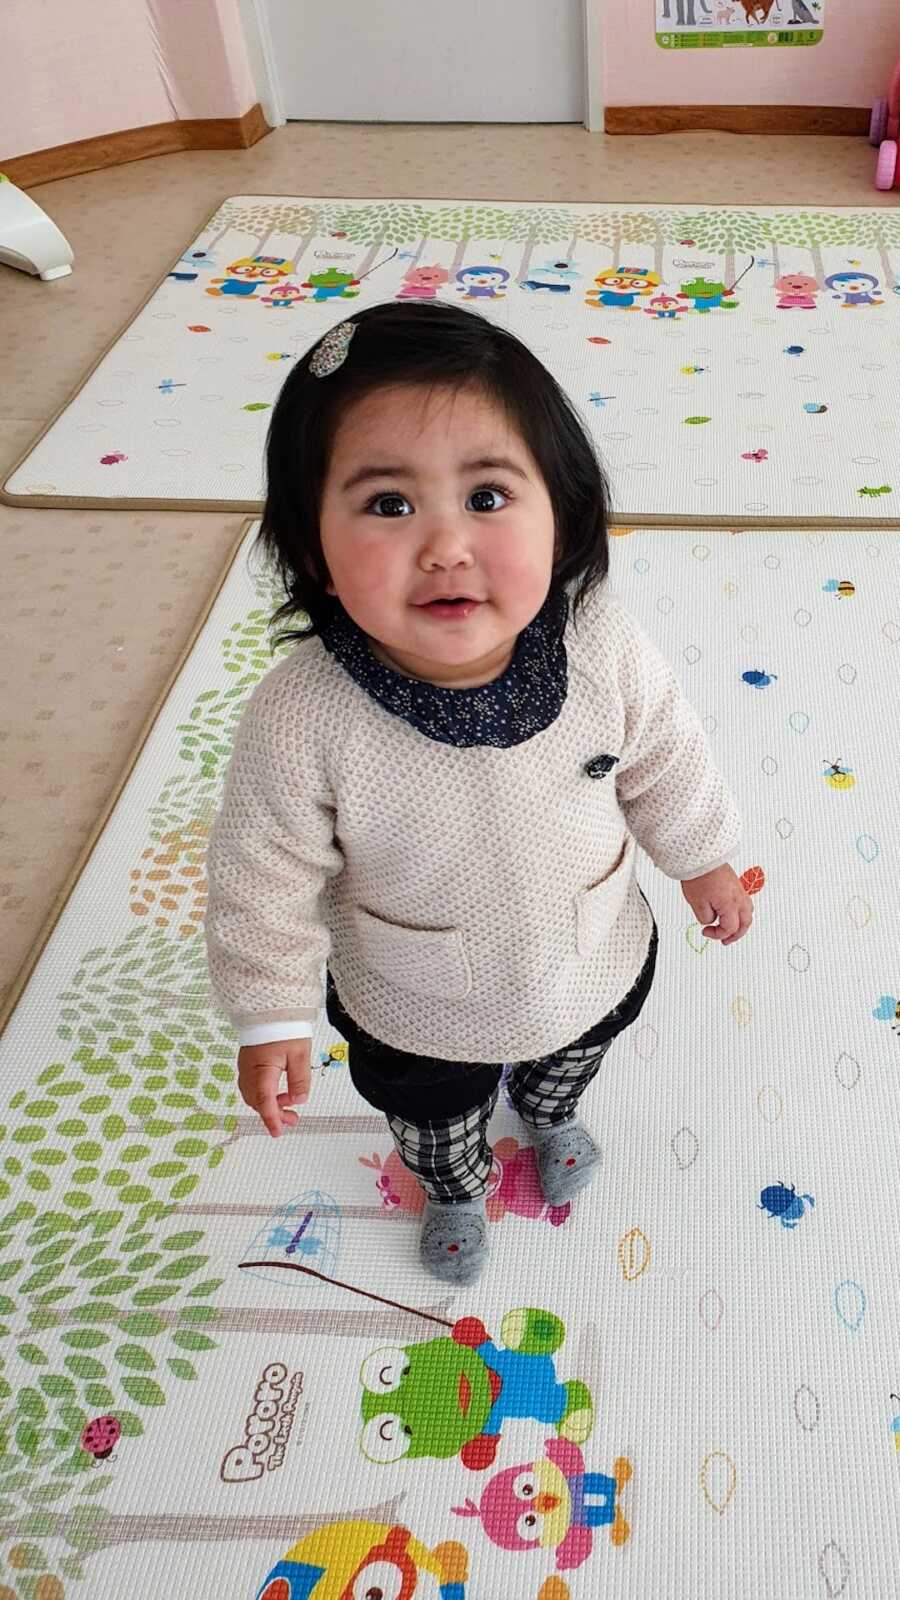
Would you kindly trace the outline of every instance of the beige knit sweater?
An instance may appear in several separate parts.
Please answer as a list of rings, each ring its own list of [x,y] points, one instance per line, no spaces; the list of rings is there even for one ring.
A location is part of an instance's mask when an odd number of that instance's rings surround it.
[[[243,1041],[308,1034],[324,1004],[323,977],[326,960],[344,1007],[362,1028],[394,1048],[455,1061],[514,1061],[542,1056],[570,1043],[603,1017],[630,989],[645,959],[653,918],[634,877],[636,840],[665,875],[683,881],[724,864],[736,849],[741,825],[732,796],[711,757],[700,722],[663,655],[618,601],[601,588],[565,635],[569,687],[560,712],[548,727],[510,748],[460,747],[427,736],[371,697],[316,637],[301,643],[258,684],[243,714],[209,851],[208,958],[213,991]],[[590,777],[584,767],[601,753],[619,758],[605,777]]]

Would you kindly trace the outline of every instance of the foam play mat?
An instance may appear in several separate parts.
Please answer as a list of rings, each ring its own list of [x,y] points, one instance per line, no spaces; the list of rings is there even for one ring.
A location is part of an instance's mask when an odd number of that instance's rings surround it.
[[[387,199],[366,201],[240,194],[226,199],[4,483],[4,497],[15,504],[261,510],[263,446],[271,410],[287,370],[328,328],[359,308],[388,299],[445,300],[497,321],[526,341],[565,387],[596,441],[610,475],[616,516],[634,525],[772,526],[899,525],[900,215],[895,209],[794,209]]]
[[[313,1041],[313,1093],[297,1130],[274,1142],[235,1096],[235,1037],[209,1003],[203,943],[204,851],[239,710],[267,665],[271,582],[250,554],[250,526],[0,1038],[2,1097],[0,1592],[1,1600],[160,1600],[598,1600],[888,1600],[900,1571],[900,1334],[896,1240],[900,1237],[900,932],[895,734],[900,655],[900,538],[870,531],[632,531],[613,538],[610,585],[665,652],[697,709],[746,821],[736,868],[755,900],[752,932],[728,950],[704,941],[679,888],[640,856],[638,874],[661,928],[658,978],[639,1019],[613,1046],[583,1105],[604,1152],[599,1180],[570,1206],[548,1209],[536,1185],[533,1151],[502,1094],[492,1127],[491,1264],[480,1285],[457,1294],[423,1275],[415,1255],[421,1193],[397,1160],[385,1124],[352,1090],[345,1042],[323,1022]]]

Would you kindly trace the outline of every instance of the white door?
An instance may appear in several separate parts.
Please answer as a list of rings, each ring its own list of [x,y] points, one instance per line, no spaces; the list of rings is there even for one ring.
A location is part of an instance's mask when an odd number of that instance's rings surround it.
[[[286,119],[450,123],[454,122],[565,123],[585,121],[585,0],[476,0],[460,4],[429,0],[257,0],[263,30],[269,34],[269,64]]]

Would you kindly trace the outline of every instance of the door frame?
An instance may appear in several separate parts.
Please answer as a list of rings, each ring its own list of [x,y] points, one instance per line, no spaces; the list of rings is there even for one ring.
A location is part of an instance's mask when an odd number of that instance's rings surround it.
[[[275,59],[271,36],[265,11],[265,0],[237,0],[247,42],[248,54],[260,104],[270,127],[283,126],[286,121],[275,65]],[[582,0],[584,51],[584,102],[583,127],[590,133],[604,132],[602,18],[599,0]]]

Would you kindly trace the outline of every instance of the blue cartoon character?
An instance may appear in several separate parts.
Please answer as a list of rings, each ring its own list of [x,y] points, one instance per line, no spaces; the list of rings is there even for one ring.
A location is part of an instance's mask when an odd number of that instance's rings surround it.
[[[204,292],[213,296],[237,296],[245,298],[252,297],[259,286],[268,287],[282,279],[289,277],[292,270],[292,263],[285,258],[258,255],[235,260],[225,269],[226,277],[212,279]]]
[[[900,1000],[892,995],[882,995],[872,1014],[875,1019],[890,1022],[893,1031],[900,1036]]]
[[[506,288],[510,275],[506,269],[496,266],[479,265],[464,268],[456,273],[456,286],[463,298],[469,300],[484,299],[491,300],[505,298]]]
[[[768,673],[759,669],[752,669],[742,673],[742,681],[750,686],[760,689],[764,688],[773,682],[777,681],[777,676]]]
[[[166,276],[170,279],[181,282],[194,282],[198,279],[200,269],[212,269],[215,265],[212,252],[201,249],[190,249],[182,254],[175,266]]]
[[[554,1548],[558,1572],[580,1568],[592,1552],[594,1528],[608,1526],[612,1544],[622,1546],[630,1536],[630,1528],[616,1504],[616,1495],[632,1475],[632,1464],[624,1457],[614,1461],[613,1476],[586,1470],[580,1448],[566,1440],[551,1438],[545,1441],[543,1459],[509,1467],[489,1480],[477,1504],[468,1496],[464,1507],[453,1507],[457,1515],[479,1518],[491,1542],[503,1549],[517,1551]]]
[[[376,1597],[386,1600],[465,1600],[465,1587],[468,1576],[468,1555],[463,1545],[449,1540],[429,1550],[406,1528],[364,1521],[336,1521],[302,1538],[266,1576],[255,1600],[371,1600]]]
[[[591,1394],[581,1380],[558,1381],[553,1358],[566,1336],[563,1322],[549,1311],[521,1307],[507,1312],[500,1323],[504,1349],[493,1343],[480,1319],[468,1316],[456,1322],[451,1335],[404,1347],[384,1347],[371,1354],[361,1366],[363,1427],[359,1444],[370,1461],[383,1464],[424,1457],[447,1459],[458,1454],[465,1467],[480,1471],[494,1463],[505,1419],[526,1418],[554,1426],[561,1438],[580,1445],[589,1437],[595,1416]]]
[[[780,1221],[783,1227],[793,1230],[804,1213],[804,1201],[811,1207],[815,1204],[814,1198],[808,1194],[798,1196],[793,1185],[789,1189],[782,1183],[764,1188],[761,1194],[761,1203],[758,1208],[766,1211],[774,1218]]]
[[[869,273],[845,271],[828,276],[825,280],[825,287],[831,290],[835,299],[842,299],[842,308],[867,305],[884,305],[884,300],[877,292],[880,286],[878,279]]]
[[[546,262],[544,265],[530,268],[528,277],[519,283],[521,289],[533,292],[543,291],[552,294],[567,294],[571,292],[572,283],[582,276],[567,261]]]
[[[641,298],[651,295],[661,282],[659,275],[647,269],[629,268],[620,266],[614,269],[606,269],[595,277],[594,286],[585,293],[585,304],[590,306],[612,308],[629,311],[635,311],[641,309],[635,302]]]

